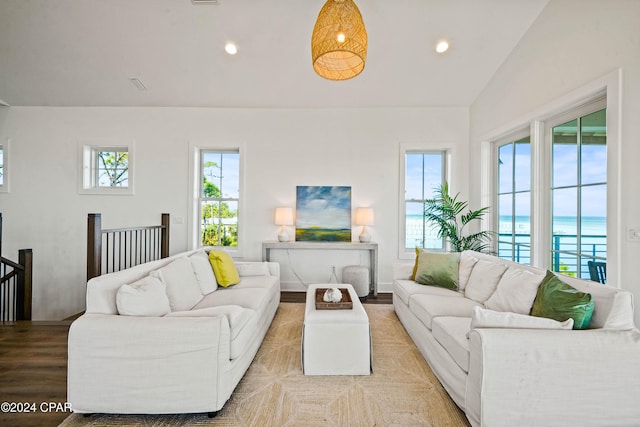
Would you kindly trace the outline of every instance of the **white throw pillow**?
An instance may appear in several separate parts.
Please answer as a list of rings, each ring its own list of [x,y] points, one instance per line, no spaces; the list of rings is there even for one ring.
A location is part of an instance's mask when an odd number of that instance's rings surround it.
[[[474,266],[465,289],[465,297],[484,304],[494,292],[502,276],[508,267],[504,264],[485,260],[479,260]]]
[[[529,314],[536,296],[538,288],[546,274],[536,274],[532,272],[515,267],[509,267],[500,280],[495,291],[485,303],[485,307],[492,310],[513,312],[523,314]]]
[[[169,264],[157,270],[150,272],[151,275],[160,279],[166,286],[166,292],[170,303],[171,311],[182,311],[190,309],[203,299],[203,295],[201,289],[192,267],[191,261],[188,258],[184,257],[175,260]]]
[[[471,323],[471,329],[478,328],[499,328],[522,329],[557,329],[572,330],[574,321],[571,317],[562,323],[552,319],[507,312],[499,312],[486,309],[477,306],[473,308]]]
[[[234,262],[235,265],[238,272],[239,276],[266,276],[270,275],[268,266],[266,262]]]
[[[212,267],[207,254],[204,250],[195,253],[189,257],[195,275],[200,287],[202,294],[206,295],[217,290],[218,286]]]
[[[465,289],[473,269],[478,260],[477,258],[467,252],[462,252],[460,258],[459,269],[458,286],[458,290],[462,291]]]
[[[116,306],[120,315],[133,316],[163,316],[170,312],[170,306],[166,291],[165,284],[155,277],[147,276],[131,284],[123,284],[118,290],[116,296]]]

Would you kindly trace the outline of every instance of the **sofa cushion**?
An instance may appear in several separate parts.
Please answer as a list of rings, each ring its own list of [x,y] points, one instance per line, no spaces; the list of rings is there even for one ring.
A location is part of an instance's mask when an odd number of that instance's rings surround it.
[[[483,303],[489,299],[496,289],[500,279],[508,267],[500,262],[489,261],[480,259],[474,266],[465,289],[465,296],[478,302]]]
[[[165,284],[155,277],[147,276],[133,283],[122,285],[118,290],[116,296],[116,303],[119,315],[136,316],[163,316],[171,311],[169,301],[166,292],[166,288]]]
[[[474,266],[478,262],[478,258],[472,255],[472,251],[463,251],[460,255],[458,286],[458,290],[462,291],[465,289],[469,279]]]
[[[270,275],[268,266],[267,262],[235,262],[235,266],[237,270],[240,277],[259,276],[268,276]]]
[[[209,253],[209,259],[212,266],[217,283],[221,286],[226,287],[236,284],[240,281],[240,278],[238,272],[230,255],[223,251],[211,250]]]
[[[570,318],[562,323],[552,319],[527,315],[510,312],[501,312],[480,308],[482,307],[474,307],[471,319],[471,329],[478,328],[499,328],[522,329],[572,329],[574,321]]]
[[[467,336],[471,326],[471,319],[467,317],[452,317],[444,316],[433,319],[432,330],[433,336],[439,344],[443,347],[456,363],[464,372],[468,372],[469,368],[469,360],[470,348]]]
[[[465,298],[461,298],[445,296],[420,294],[415,294],[410,297],[409,304],[409,309],[428,329],[432,330],[432,322],[434,318],[442,316],[465,317],[471,317],[473,307],[481,305],[475,301]]]
[[[269,289],[251,288],[241,289],[235,288],[221,289],[205,296],[200,303],[193,307],[194,310],[211,307],[227,305],[237,305],[244,308],[248,308],[255,311],[259,319],[262,319],[264,313],[273,294]]]
[[[200,286],[202,294],[205,295],[217,290],[218,286],[211,264],[205,251],[202,250],[195,253],[189,257],[192,264],[193,271]]]
[[[159,279],[166,285],[166,290],[170,305],[172,311],[178,311],[189,310],[203,298],[202,292],[192,267],[191,261],[184,256],[183,258],[178,258],[165,266],[151,272],[150,275]]]
[[[415,276],[415,281],[420,284],[431,286],[441,287],[453,290],[458,290],[458,276],[460,256],[459,253],[443,253],[423,252],[418,255],[418,265]]]
[[[405,305],[409,305],[409,299],[411,295],[416,294],[438,295],[442,296],[459,297],[463,297],[462,293],[443,288],[426,286],[418,284],[414,281],[410,280],[395,279],[393,285],[393,290],[394,298],[398,297]]]
[[[250,288],[256,288],[269,289],[277,287],[278,278],[274,276],[243,276],[238,284],[234,285],[233,288],[234,290]]]
[[[544,278],[545,274],[537,274],[514,266],[510,266],[501,278],[495,291],[485,303],[485,307],[492,310],[519,313],[520,314],[529,314],[536,296],[538,287]]]
[[[232,360],[243,355],[245,350],[251,342],[257,330],[257,317],[255,311],[253,310],[234,305],[225,305],[223,306],[211,307],[200,309],[186,311],[182,311],[169,313],[166,317],[206,317],[225,316],[228,321],[230,329],[230,356]]]
[[[586,329],[589,325],[594,309],[594,304],[592,296],[587,293],[581,292],[567,284],[549,270],[542,283],[539,287],[531,312],[533,316],[545,317],[557,320],[562,322],[570,318],[574,320],[574,329]]]

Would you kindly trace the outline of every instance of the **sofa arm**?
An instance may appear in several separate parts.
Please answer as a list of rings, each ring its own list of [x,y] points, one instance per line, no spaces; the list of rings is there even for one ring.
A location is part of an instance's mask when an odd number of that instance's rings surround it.
[[[98,314],[85,314],[71,324],[68,339],[68,399],[75,412],[135,413],[179,413],[216,411],[223,406],[227,394],[230,351],[229,325],[225,316],[209,317],[140,317]]]
[[[637,397],[640,393],[640,332],[636,330],[620,331],[595,330],[575,331],[557,330],[473,329],[470,335],[470,357],[465,408],[472,425],[495,426],[533,425],[557,426],[578,425],[584,426],[637,425],[640,415],[640,407],[637,403]]]

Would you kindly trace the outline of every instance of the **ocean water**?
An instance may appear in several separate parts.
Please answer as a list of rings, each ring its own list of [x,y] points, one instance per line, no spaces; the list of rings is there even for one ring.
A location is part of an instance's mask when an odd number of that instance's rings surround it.
[[[555,270],[559,268],[569,274],[581,277],[589,277],[587,263],[593,257],[606,258],[606,217],[582,217],[581,222],[581,247],[577,249],[577,217],[554,217],[552,245],[554,250],[571,254],[557,253],[552,260]],[[515,252],[516,261],[528,264],[530,260],[530,217],[526,216],[515,217],[515,248],[509,243],[498,243],[498,255],[510,259],[513,249]],[[423,215],[407,215],[406,248],[423,247]],[[502,241],[511,241],[511,217],[501,217],[499,224],[499,233],[508,235]],[[427,228],[425,236],[425,247],[441,248],[439,239],[437,239],[435,231]],[[577,265],[576,253],[582,253],[581,266]]]
[[[593,236],[599,238],[606,237],[606,218],[602,217],[583,217],[581,222],[582,236]],[[422,215],[406,215],[406,222],[407,226],[406,235],[406,240],[407,248],[414,247],[416,240],[422,241],[423,219]],[[554,218],[554,235],[568,236],[577,235],[577,217],[569,217],[561,216]],[[530,235],[530,217],[526,216],[517,216],[515,219],[515,231],[517,235]],[[498,233],[504,233],[511,234],[511,217],[500,217]],[[425,236],[427,240],[437,240],[435,231],[427,228]]]
[[[600,256],[606,255],[607,219],[603,217],[583,217],[581,225],[582,231],[582,246],[581,251]],[[576,248],[577,221],[575,217],[558,216],[554,218],[553,231],[553,242],[555,250],[575,252]],[[405,248],[423,247],[422,239],[423,219],[422,215],[407,215]],[[528,216],[517,216],[515,222],[516,242],[526,243],[530,241],[531,230],[530,225],[530,220]],[[427,229],[424,237],[425,243],[424,247],[438,247],[439,240],[434,230]],[[499,233],[511,235],[511,217],[501,217],[498,227]]]

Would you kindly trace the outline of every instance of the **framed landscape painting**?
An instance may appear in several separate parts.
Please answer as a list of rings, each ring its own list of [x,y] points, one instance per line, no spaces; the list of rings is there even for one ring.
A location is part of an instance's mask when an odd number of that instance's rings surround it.
[[[297,186],[296,211],[296,241],[351,241],[351,187],[347,186]]]

